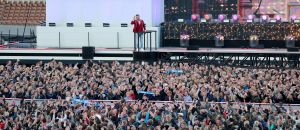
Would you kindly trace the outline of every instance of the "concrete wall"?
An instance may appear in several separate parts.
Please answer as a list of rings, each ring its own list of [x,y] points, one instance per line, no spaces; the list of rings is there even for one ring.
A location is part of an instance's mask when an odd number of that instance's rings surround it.
[[[160,23],[164,21],[164,0],[87,0],[49,0],[46,4],[46,13],[47,15],[46,20],[48,24],[53,22],[57,24],[57,26],[65,26],[66,23],[72,23],[83,26],[85,22],[86,23],[91,23],[95,24],[102,23],[109,23],[113,26],[117,26],[121,23],[130,23],[133,18],[136,14],[140,14],[141,18],[146,22],[147,26],[151,26],[155,27],[160,25]]]
[[[116,47],[125,48],[134,48],[134,35],[132,31],[132,26],[128,27],[74,27],[37,27],[37,47],[43,47],[66,48],[80,48],[83,46],[88,46],[88,45],[97,47],[106,48],[118,48]],[[160,37],[159,36],[160,32],[158,27],[148,27],[147,30],[157,30],[157,40],[158,46]],[[152,45],[154,49],[155,36],[153,32],[152,39]],[[89,43],[88,40],[88,32],[89,34]],[[60,33],[60,38],[59,36]],[[149,38],[150,40],[150,35]]]

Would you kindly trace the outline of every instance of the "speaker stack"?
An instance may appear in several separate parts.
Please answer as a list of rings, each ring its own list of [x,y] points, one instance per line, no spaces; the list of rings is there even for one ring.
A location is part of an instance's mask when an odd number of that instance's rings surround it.
[[[83,48],[82,46],[82,59],[86,60],[90,60],[94,59],[95,51],[95,47],[88,46],[84,46]]]

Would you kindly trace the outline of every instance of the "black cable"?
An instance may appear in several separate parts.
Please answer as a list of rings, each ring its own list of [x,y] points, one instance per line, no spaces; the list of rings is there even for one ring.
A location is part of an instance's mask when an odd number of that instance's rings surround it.
[[[254,13],[255,17],[256,16],[258,11],[259,11],[263,0],[260,0],[258,7]]]
[[[23,43],[25,38],[25,33],[28,21],[29,15],[31,11],[32,6],[30,5],[29,4],[29,8],[27,13],[26,20],[23,32],[22,41]]]

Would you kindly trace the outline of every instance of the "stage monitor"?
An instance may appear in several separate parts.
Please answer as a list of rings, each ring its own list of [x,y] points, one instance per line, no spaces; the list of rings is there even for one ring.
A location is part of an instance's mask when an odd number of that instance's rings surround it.
[[[179,19],[176,21],[183,23],[184,21],[184,19]]]
[[[277,23],[276,19],[270,19],[270,23]]]
[[[206,23],[207,21],[207,20],[203,18],[199,21],[202,23]]]
[[[294,23],[300,23],[300,19],[296,19],[295,21],[294,19]]]
[[[250,23],[254,22],[253,21],[252,19],[249,19],[245,22]]]
[[[231,22],[230,21],[229,19],[226,19],[222,22],[227,23]]]

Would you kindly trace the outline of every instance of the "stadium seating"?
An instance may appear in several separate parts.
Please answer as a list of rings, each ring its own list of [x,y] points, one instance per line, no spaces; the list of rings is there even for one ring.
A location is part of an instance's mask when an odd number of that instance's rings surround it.
[[[18,1],[4,0],[0,0],[0,24],[13,25],[23,25],[27,23],[29,25],[38,25],[44,21],[45,21],[46,17],[46,5],[45,1]]]

